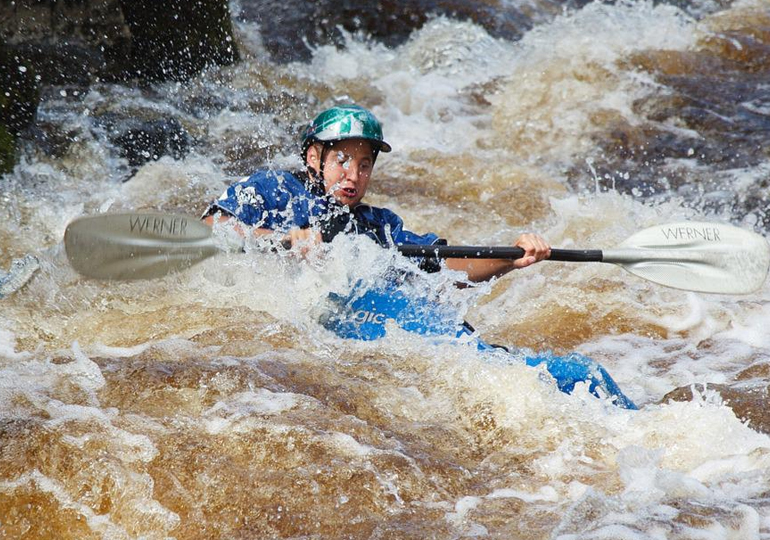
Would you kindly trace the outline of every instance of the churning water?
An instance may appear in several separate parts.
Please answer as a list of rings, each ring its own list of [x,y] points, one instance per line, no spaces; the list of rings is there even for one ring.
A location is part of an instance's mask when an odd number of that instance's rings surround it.
[[[746,297],[697,294],[653,285],[611,265],[544,262],[477,289],[453,289],[449,274],[426,276],[427,289],[443,295],[488,341],[557,352],[577,351],[601,361],[641,410],[622,411],[579,390],[563,395],[536,369],[395,329],[383,341],[361,342],[339,340],[315,321],[326,294],[344,291],[351,278],[375,281],[392,257],[360,240],[340,238],[325,253],[306,262],[278,253],[223,254],[179,274],[144,282],[100,282],[79,277],[68,265],[61,242],[66,224],[79,215],[102,212],[159,210],[197,215],[234,180],[260,166],[297,167],[294,143],[299,127],[325,106],[352,100],[375,110],[395,151],[378,159],[368,202],[395,210],[415,232],[435,231],[455,244],[506,244],[527,229],[538,231],[558,248],[607,248],[649,225],[691,219],[730,222],[765,234],[770,168],[770,9],[765,1],[691,3],[688,10],[642,1],[599,4],[542,18],[516,42],[499,39],[472,22],[437,16],[392,49],[362,36],[348,35],[343,46],[316,47],[309,62],[281,64],[266,60],[260,27],[244,22],[236,26],[245,60],[233,67],[210,70],[189,83],[136,88],[114,85],[48,88],[37,123],[60,137],[46,147],[30,145],[0,188],[0,268],[33,253],[41,266],[24,287],[0,302],[0,537],[49,539],[467,538],[578,539],[770,539],[770,447],[767,387],[770,365],[770,285]],[[133,166],[112,147],[107,131],[120,122],[154,115],[175,118],[194,141],[192,153]],[[679,402],[664,398],[678,388]]]

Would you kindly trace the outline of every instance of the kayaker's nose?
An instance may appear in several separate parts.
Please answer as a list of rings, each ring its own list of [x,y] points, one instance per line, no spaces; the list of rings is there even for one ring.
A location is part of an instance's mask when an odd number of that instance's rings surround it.
[[[344,168],[344,174],[346,179],[352,182],[357,183],[359,179],[358,167],[348,162],[348,167]]]

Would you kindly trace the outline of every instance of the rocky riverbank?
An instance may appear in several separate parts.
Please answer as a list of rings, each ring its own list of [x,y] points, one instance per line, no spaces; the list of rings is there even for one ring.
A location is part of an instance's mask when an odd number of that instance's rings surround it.
[[[0,5],[0,86],[5,89],[0,98],[0,173],[10,172],[15,162],[17,141],[32,124],[42,88],[48,85],[67,85],[83,91],[94,82],[134,82],[141,84],[165,80],[188,80],[210,64],[227,65],[237,61],[239,54],[234,40],[229,7],[226,0],[202,0],[192,3],[181,1],[170,2],[101,0],[69,2],[46,1],[32,2],[4,0]]]

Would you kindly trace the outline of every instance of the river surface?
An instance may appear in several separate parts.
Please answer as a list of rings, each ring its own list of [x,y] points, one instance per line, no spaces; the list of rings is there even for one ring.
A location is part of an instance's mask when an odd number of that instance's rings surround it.
[[[455,289],[448,273],[424,276],[426,291],[442,296],[490,342],[559,353],[578,351],[602,363],[641,410],[623,411],[581,389],[562,395],[541,371],[466,347],[393,329],[380,341],[340,340],[316,322],[325,298],[359,279],[377,283],[392,257],[360,240],[343,238],[305,262],[288,253],[221,254],[185,271],[150,281],[104,282],[79,277],[68,265],[61,240],[67,223],[84,214],[125,211],[168,211],[196,216],[233,181],[260,166],[296,167],[296,133],[318,110],[351,100],[373,109],[395,151],[378,159],[368,201],[394,210],[418,233],[434,231],[456,244],[507,244],[523,231],[538,231],[556,247],[607,249],[647,226],[685,220],[723,221],[766,234],[770,166],[770,5],[761,1],[703,1],[674,6],[643,1],[600,4],[564,11],[531,4],[533,25],[516,41],[495,36],[477,23],[439,15],[390,48],[363,35],[345,35],[343,44],[314,46],[308,61],[269,61],[258,25],[234,14],[242,63],[205,72],[191,82],[136,86],[47,87],[36,121],[48,142],[27,142],[20,165],[0,182],[0,269],[31,252],[41,267],[23,288],[0,301],[0,537],[37,539],[488,538],[513,539],[770,539],[770,446],[767,392],[770,361],[770,285],[743,297],[700,294],[657,286],[611,265],[544,262],[479,288]],[[110,130],[129,119],[160,117],[178,120],[191,139],[191,152],[132,165],[111,142]],[[691,390],[681,402],[664,398],[677,387]],[[513,2],[483,3],[503,11]]]

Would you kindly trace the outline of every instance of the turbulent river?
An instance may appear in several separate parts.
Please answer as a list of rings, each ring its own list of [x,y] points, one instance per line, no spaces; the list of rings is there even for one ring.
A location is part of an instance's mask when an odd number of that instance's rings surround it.
[[[223,254],[158,280],[106,282],[82,278],[69,267],[61,240],[67,223],[84,214],[126,211],[166,211],[196,216],[233,181],[260,166],[296,168],[296,133],[318,110],[336,103],[356,101],[378,114],[394,152],[378,159],[368,201],[395,210],[416,233],[436,232],[454,244],[507,244],[523,231],[537,231],[559,248],[608,248],[647,226],[685,220],[720,221],[765,234],[770,166],[770,7],[762,1],[680,3],[679,7],[640,0],[545,13],[516,41],[494,36],[477,23],[439,15],[390,48],[363,35],[344,35],[344,43],[314,47],[309,61],[270,62],[257,25],[235,17],[242,62],[232,67],[210,69],[189,83],[46,88],[36,124],[59,135],[24,147],[20,164],[0,181],[0,269],[32,253],[40,267],[21,289],[0,300],[0,537],[40,539],[477,538],[534,539],[770,539],[770,420],[766,406],[770,367],[770,285],[744,296],[698,294],[654,285],[612,265],[544,262],[478,288],[454,289],[451,274],[425,276],[429,290],[442,294],[490,342],[559,353],[577,351],[601,362],[641,410],[620,410],[578,388],[572,396],[560,393],[541,371],[513,362],[499,362],[470,348],[392,329],[385,339],[366,343],[339,339],[317,323],[318,312],[329,292],[343,292],[351,279],[378,280],[386,260],[364,242],[341,238],[320,256],[302,262],[290,253]],[[108,131],[128,119],[159,115],[176,119],[190,136],[191,152],[134,165],[111,144]]]

